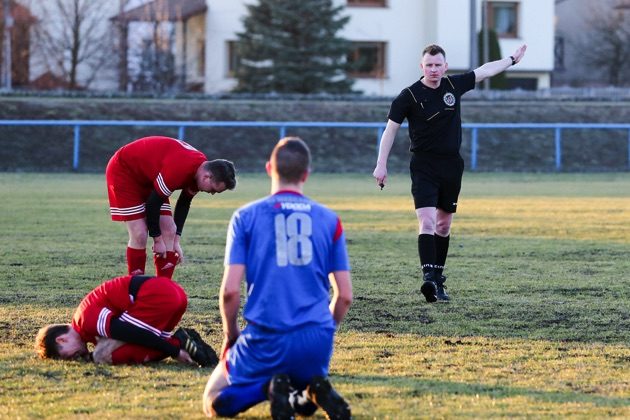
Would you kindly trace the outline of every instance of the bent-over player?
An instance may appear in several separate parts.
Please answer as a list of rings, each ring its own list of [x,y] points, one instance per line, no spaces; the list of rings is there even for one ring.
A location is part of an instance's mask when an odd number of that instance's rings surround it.
[[[234,166],[232,162],[220,159],[208,161],[205,155],[184,141],[168,137],[152,136],[136,140],[118,149],[109,162],[106,169],[106,178],[111,217],[113,221],[125,221],[129,237],[126,253],[128,273],[136,275],[145,273],[147,237],[153,237],[154,262],[157,276],[172,277],[176,265],[183,260],[184,255],[180,243],[180,239],[193,197],[200,191],[212,194],[234,189],[236,183]],[[181,190],[173,215],[168,197],[176,190]]]

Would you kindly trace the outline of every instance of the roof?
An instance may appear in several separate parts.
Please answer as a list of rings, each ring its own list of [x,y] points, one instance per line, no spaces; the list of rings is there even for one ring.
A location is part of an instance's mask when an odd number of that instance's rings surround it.
[[[112,20],[156,22],[157,21],[184,21],[193,16],[207,12],[206,0],[153,0],[143,5],[139,6],[117,15],[111,18]]]
[[[16,23],[34,24],[37,20],[32,14],[30,10],[26,7],[21,5],[14,1],[10,1],[10,13],[12,17]],[[0,19],[4,22],[4,8],[0,6]]]

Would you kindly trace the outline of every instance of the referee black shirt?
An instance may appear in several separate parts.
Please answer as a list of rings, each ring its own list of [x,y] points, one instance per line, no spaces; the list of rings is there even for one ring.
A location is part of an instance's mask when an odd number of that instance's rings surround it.
[[[401,125],[406,117],[409,123],[410,151],[416,154],[443,157],[455,157],[459,155],[462,137],[460,106],[460,99],[463,94],[475,88],[475,76],[474,71],[462,74],[443,77],[438,88],[434,89],[423,84],[421,80],[402,90],[392,103],[387,118]]]

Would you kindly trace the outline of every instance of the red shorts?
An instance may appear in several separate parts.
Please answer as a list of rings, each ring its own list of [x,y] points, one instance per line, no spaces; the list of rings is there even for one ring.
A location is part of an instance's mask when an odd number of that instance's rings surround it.
[[[145,281],[141,286],[133,304],[127,311],[120,316],[121,321],[128,322],[152,332],[175,344],[171,337],[172,331],[180,321],[187,307],[187,296],[183,288],[177,283],[167,278],[157,277]],[[112,353],[112,363],[117,364],[126,364],[141,363],[164,359],[165,355],[159,351],[133,344],[124,344]]]
[[[111,217],[113,221],[127,221],[141,219],[146,217],[145,210],[145,203],[153,189],[153,185],[140,184],[125,165],[120,163],[116,153],[110,160],[106,169],[106,179]],[[169,200],[166,199],[160,209],[160,215],[172,216],[172,212]]]

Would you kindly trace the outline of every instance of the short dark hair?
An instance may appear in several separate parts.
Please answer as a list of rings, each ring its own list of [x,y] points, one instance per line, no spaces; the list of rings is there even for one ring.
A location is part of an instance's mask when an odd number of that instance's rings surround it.
[[[440,54],[442,54],[446,58],[446,54],[443,48],[436,44],[431,44],[427,46],[426,46],[423,51],[422,53],[422,57],[427,54],[434,56]]]
[[[233,162],[223,159],[216,159],[211,161],[207,161],[204,165],[204,169],[208,171],[212,174],[214,178],[217,182],[221,182],[225,184],[226,189],[230,190],[234,189],[236,185],[235,168]]]
[[[295,183],[300,181],[304,174],[310,169],[311,161],[311,155],[310,150],[304,141],[298,137],[286,137],[278,141],[271,154],[270,161],[278,174],[281,180],[285,182]]]
[[[40,329],[35,339],[35,351],[41,359],[45,359],[49,358],[54,359],[60,358],[59,349],[56,339],[62,335],[68,333],[70,326],[69,324],[50,324]]]

